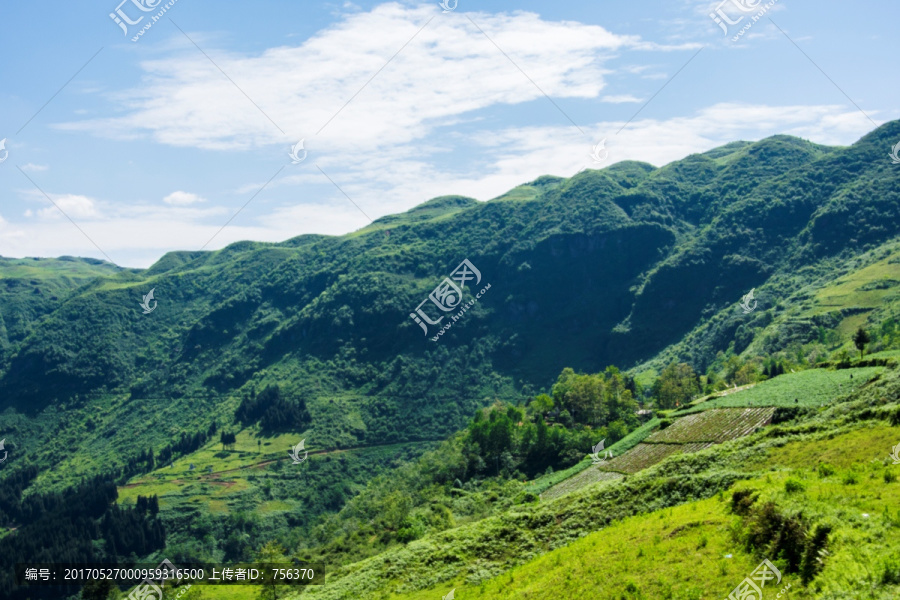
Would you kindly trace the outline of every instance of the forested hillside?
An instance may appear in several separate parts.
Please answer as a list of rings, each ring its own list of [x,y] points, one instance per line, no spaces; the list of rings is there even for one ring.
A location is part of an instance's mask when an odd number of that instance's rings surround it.
[[[788,135],[732,144],[661,167],[626,161],[566,178],[545,176],[486,203],[454,195],[438,198],[343,237],[305,235],[277,244],[241,242],[215,252],[172,252],[148,269],[124,269],[88,259],[0,259],[0,424],[9,458],[0,464],[2,547],[14,557],[28,556],[26,534],[50,549],[65,545],[54,531],[64,519],[77,523],[70,554],[82,560],[140,558],[163,548],[173,560],[250,560],[263,551],[325,562],[337,570],[330,588],[308,592],[327,599],[368,592],[410,594],[444,583],[483,587],[485,581],[512,568],[533,578],[536,560],[613,521],[691,501],[718,513],[736,481],[753,478],[760,498],[775,497],[788,476],[762,480],[764,468],[741,465],[752,449],[770,452],[782,435],[804,444],[830,428],[847,435],[853,422],[896,419],[896,362],[900,339],[900,170],[883,157],[900,126],[892,121],[848,147],[823,147]],[[408,564],[412,545],[440,564],[443,543],[460,546],[433,578],[395,586],[386,560]],[[807,585],[819,570],[795,556],[787,571]],[[301,469],[290,470],[287,451],[303,439],[310,458]],[[779,520],[814,537],[816,524],[779,512]],[[733,513],[751,523],[767,518],[761,503]],[[745,532],[733,538],[753,558],[758,540]],[[602,522],[590,523],[589,511],[621,502]],[[499,534],[514,536],[489,553],[484,545]],[[759,433],[777,423],[791,423],[787,433]],[[509,523],[512,514],[534,525],[526,530]],[[612,452],[598,469],[598,452]]]

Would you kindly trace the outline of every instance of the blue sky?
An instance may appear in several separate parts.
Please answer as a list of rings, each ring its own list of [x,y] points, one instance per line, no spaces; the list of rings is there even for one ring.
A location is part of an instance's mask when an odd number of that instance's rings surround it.
[[[0,256],[77,256],[108,258],[122,266],[147,267],[169,250],[217,249],[240,239],[280,241],[305,233],[341,234],[361,228],[379,216],[401,212],[435,196],[458,193],[486,201],[543,174],[570,176],[583,168],[601,168],[628,158],[660,165],[737,139],[756,140],[781,132],[828,144],[848,145],[885,121],[900,118],[895,24],[900,16],[899,3],[772,0],[629,2],[480,2],[460,0],[446,13],[437,2],[177,1],[135,41],[130,40],[169,0],[88,1],[80,3],[5,3],[0,24],[5,59],[0,62],[0,139],[6,139],[0,165]],[[725,34],[709,15],[717,9],[735,23]],[[109,15],[118,9],[133,22],[126,35]],[[307,158],[294,165],[288,153],[303,138]],[[605,138],[604,162],[592,162],[591,149]]]

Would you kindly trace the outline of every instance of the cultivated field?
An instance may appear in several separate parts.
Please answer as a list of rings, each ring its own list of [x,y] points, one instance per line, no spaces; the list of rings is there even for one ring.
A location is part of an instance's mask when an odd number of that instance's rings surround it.
[[[783,375],[760,383],[749,389],[718,398],[714,398],[675,414],[682,415],[717,408],[750,407],[758,406],[777,407],[798,406],[817,407],[827,402],[850,393],[869,382],[875,376],[883,372],[884,367],[865,367],[859,368],[834,370],[824,369],[811,369]]]
[[[596,466],[592,466],[550,488],[539,497],[543,500],[550,500],[599,481],[609,481],[621,478],[622,474],[602,470]]]
[[[654,432],[645,441],[649,443],[673,443],[678,444],[702,442],[714,442],[718,443],[750,434],[770,421],[776,409],[769,407],[757,407],[759,408],[716,409],[690,414],[677,419],[672,425],[665,429]]]

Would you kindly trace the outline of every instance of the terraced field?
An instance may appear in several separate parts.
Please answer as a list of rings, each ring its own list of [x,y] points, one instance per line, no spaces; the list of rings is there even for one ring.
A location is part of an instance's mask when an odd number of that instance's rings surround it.
[[[719,443],[747,435],[771,421],[775,409],[771,407],[760,407],[756,408],[716,409],[687,415],[678,419],[668,428],[654,432],[644,442],[651,443],[681,444],[703,442],[712,442]]]
[[[632,450],[601,465],[596,468],[607,471],[631,474],[636,473],[657,463],[674,454],[695,452],[714,445],[710,442],[698,442],[696,443],[641,443]]]
[[[753,407],[749,408],[714,409],[681,417],[665,429],[655,431],[627,451],[599,465],[590,467],[554,485],[541,494],[541,500],[552,499],[599,481],[613,479],[623,475],[637,473],[675,454],[696,452],[722,442],[748,435],[771,421],[775,407]]]
[[[602,470],[596,466],[592,466],[584,470],[552,487],[540,495],[541,500],[550,500],[599,481],[608,481],[618,479],[623,476],[619,473]]]

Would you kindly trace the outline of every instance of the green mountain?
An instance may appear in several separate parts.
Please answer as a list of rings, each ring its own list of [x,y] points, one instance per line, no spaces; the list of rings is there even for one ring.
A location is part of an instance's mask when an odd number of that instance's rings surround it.
[[[458,428],[485,398],[509,398],[548,385],[563,367],[596,372],[611,363],[625,368],[650,360],[691,333],[690,360],[700,372],[733,340],[738,353],[754,339],[752,331],[789,312],[798,277],[808,284],[833,276],[842,265],[894,237],[900,228],[898,172],[884,156],[884,148],[900,134],[900,122],[891,122],[847,148],[827,148],[786,136],[729,145],[658,168],[629,161],[566,179],[544,177],[487,203],[458,197],[439,198],[344,237],[303,236],[278,244],[241,242],[217,252],[170,253],[148,270],[106,270],[85,282],[88,271],[64,272],[61,261],[30,261],[30,268],[44,271],[36,297],[56,292],[59,302],[21,305],[9,284],[22,281],[21,267],[5,262],[0,271],[8,291],[0,300],[6,331],[0,359],[0,393],[8,406],[32,418],[58,406],[85,407],[96,397],[114,407],[71,443],[70,451],[110,442],[121,456],[147,435],[147,446],[172,436],[170,431],[152,440],[152,428],[168,429],[166,412],[178,413],[184,430],[203,428],[234,410],[243,397],[276,381],[291,395],[305,397],[313,420],[313,445],[342,446],[439,438]],[[492,287],[438,342],[432,342],[409,316],[443,278],[467,257]],[[750,318],[735,310],[736,302],[753,287],[761,305]],[[138,303],[152,288],[159,305],[150,315],[143,314]],[[141,430],[120,426],[127,415],[141,414]],[[48,440],[28,439],[32,453]]]
[[[54,530],[49,521],[28,521],[45,509],[61,522],[97,519],[105,512],[64,513],[67,495],[92,484],[98,497],[117,496],[127,511],[106,516],[101,545],[144,555],[158,548],[164,522],[168,546],[182,558],[214,556],[243,560],[271,538],[347,569],[337,589],[405,594],[428,586],[393,589],[365,561],[386,560],[432,534],[450,529],[465,544],[486,545],[492,535],[519,535],[498,525],[546,491],[558,503],[529,515],[538,530],[553,521],[574,490],[637,498],[617,519],[724,493],[738,480],[761,475],[722,458],[727,473],[698,470],[682,488],[642,474],[675,451],[652,446],[671,421],[714,406],[768,406],[779,420],[813,418],[802,411],[837,398],[832,378],[802,375],[815,380],[815,392],[780,391],[777,402],[751,391],[655,417],[639,429],[629,401],[660,400],[651,384],[670,362],[689,363],[712,392],[722,375],[730,384],[745,383],[737,369],[765,367],[767,377],[789,377],[782,367],[850,366],[848,356],[837,356],[859,326],[878,327],[878,345],[895,341],[900,272],[900,172],[885,156],[900,133],[900,120],[883,125],[847,148],[824,147],[788,136],[734,143],[661,167],[629,161],[565,178],[545,176],[486,203],[458,196],[440,197],[343,237],[304,235],[279,244],[240,242],[216,252],[170,252],[149,269],[124,269],[90,259],[0,259],[0,426],[10,458],[0,466],[0,515],[11,544],[23,541],[12,532],[22,522],[39,533]],[[465,583],[462,564],[478,584],[524,561],[486,557],[480,550],[432,581]],[[627,469],[600,477],[577,460],[605,434],[630,456]],[[598,386],[601,410],[630,412],[619,420],[583,427],[565,386]],[[572,529],[497,550],[531,560],[591,531],[586,513]],[[282,472],[287,450],[302,439],[310,453],[309,474],[298,478]],[[533,475],[549,463],[572,471],[547,474],[525,489],[514,473]],[[530,407],[555,382],[556,413]],[[890,359],[855,365],[860,386]],[[130,522],[143,532],[134,539],[118,534]],[[536,448],[553,448],[553,460],[533,455]],[[738,304],[753,289],[753,311]],[[473,412],[494,405],[489,412],[470,423]],[[579,378],[574,373],[606,373],[598,379]],[[461,264],[470,271],[447,284]],[[664,486],[666,502],[651,499]],[[465,282],[461,302],[453,286]],[[456,307],[442,313],[434,302]],[[712,448],[696,456],[719,456]]]

